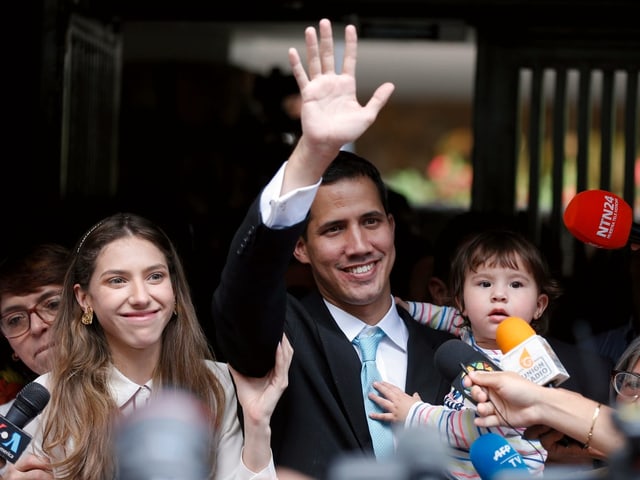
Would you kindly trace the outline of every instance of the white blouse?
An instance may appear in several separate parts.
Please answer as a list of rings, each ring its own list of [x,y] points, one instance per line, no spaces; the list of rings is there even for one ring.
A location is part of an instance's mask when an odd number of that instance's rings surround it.
[[[231,377],[226,363],[207,361],[207,365],[216,375],[223,387],[226,401],[225,402],[224,416],[216,436],[217,444],[217,462],[214,480],[277,480],[273,458],[265,469],[257,473],[250,470],[242,463],[243,433],[237,415],[237,399]],[[133,382],[113,366],[109,383],[116,402],[124,415],[130,415],[147,404],[153,390],[152,380],[143,385],[139,385]],[[42,413],[22,429],[33,437],[26,452],[42,455],[41,445],[42,441],[42,421],[49,408],[45,407]],[[48,373],[36,378],[37,382],[48,388],[50,377]],[[0,469],[0,476],[7,467]]]

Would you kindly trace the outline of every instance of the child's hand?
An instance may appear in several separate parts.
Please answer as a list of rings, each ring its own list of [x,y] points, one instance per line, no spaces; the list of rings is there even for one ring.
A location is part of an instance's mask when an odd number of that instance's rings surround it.
[[[384,421],[393,422],[404,422],[412,406],[416,403],[422,401],[418,393],[414,393],[412,397],[406,393],[401,389],[390,383],[382,381],[380,382],[374,382],[374,387],[381,395],[377,395],[372,393],[368,396],[385,411],[382,413],[371,413],[371,418]]]
[[[408,311],[410,310],[410,306],[409,303],[396,296],[395,298],[394,296],[395,302],[395,303],[404,309]]]

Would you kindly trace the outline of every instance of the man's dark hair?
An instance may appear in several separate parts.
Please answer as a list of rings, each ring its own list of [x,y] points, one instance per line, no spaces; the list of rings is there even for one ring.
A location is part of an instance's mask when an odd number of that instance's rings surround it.
[[[323,174],[322,181],[322,185],[330,185],[344,179],[352,179],[360,177],[368,177],[373,181],[378,191],[380,199],[386,214],[390,213],[390,208],[388,198],[387,188],[381,176],[380,172],[374,164],[352,152],[341,150]]]
[[[341,150],[325,171],[322,177],[321,185],[331,185],[345,179],[354,179],[360,177],[366,177],[371,179],[377,189],[385,214],[390,214],[390,207],[388,197],[387,188],[377,167],[367,160],[349,151]],[[307,231],[306,226],[302,233],[302,238],[306,240]],[[309,216],[307,216],[307,223],[308,225]]]

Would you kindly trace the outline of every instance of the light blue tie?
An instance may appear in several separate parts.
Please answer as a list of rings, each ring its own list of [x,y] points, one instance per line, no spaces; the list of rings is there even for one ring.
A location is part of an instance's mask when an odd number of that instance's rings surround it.
[[[365,410],[367,414],[367,419],[376,457],[380,458],[387,456],[393,452],[393,437],[390,424],[369,418],[369,413],[383,411],[377,404],[368,398],[368,393],[372,391],[376,392],[372,385],[373,381],[380,381],[381,377],[376,365],[376,354],[379,342],[384,337],[384,333],[380,328],[376,328],[365,331],[358,335],[352,342],[359,347],[362,357],[362,361],[361,380],[364,399]]]

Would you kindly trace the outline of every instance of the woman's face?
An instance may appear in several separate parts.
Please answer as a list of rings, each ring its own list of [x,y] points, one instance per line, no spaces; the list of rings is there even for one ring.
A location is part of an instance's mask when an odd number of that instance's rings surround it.
[[[617,402],[628,403],[636,401],[640,395],[640,358],[631,369],[625,370],[638,376],[630,375],[623,376],[623,380],[618,381],[616,390],[621,392],[625,395],[618,393],[616,397]]]
[[[128,358],[130,353],[147,350],[154,355],[159,355],[163,331],[170,320],[175,310],[175,298],[166,257],[152,242],[136,237],[124,237],[113,242],[105,247],[97,257],[95,269],[91,277],[88,291],[83,291],[79,285],[75,285],[76,297],[83,310],[90,306],[104,331],[114,359],[121,358]]]
[[[30,370],[39,375],[46,373],[50,368],[50,360],[53,344],[51,327],[60,304],[60,293],[63,285],[52,284],[42,286],[32,293],[23,296],[19,295],[3,295],[0,303],[1,307],[0,314],[2,321],[15,326],[22,323],[28,329],[20,335],[7,339],[14,353]]]

